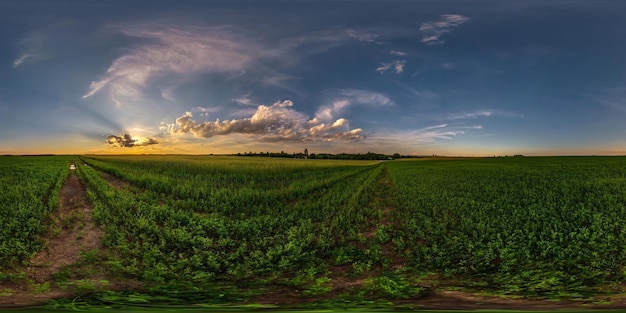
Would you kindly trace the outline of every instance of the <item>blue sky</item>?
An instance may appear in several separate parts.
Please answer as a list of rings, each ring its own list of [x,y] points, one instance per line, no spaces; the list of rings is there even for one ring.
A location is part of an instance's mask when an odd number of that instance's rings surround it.
[[[0,154],[49,153],[223,153],[254,151],[368,152],[438,155],[499,155],[626,154],[626,18],[626,1],[155,1],[55,1],[7,0],[0,2]]]

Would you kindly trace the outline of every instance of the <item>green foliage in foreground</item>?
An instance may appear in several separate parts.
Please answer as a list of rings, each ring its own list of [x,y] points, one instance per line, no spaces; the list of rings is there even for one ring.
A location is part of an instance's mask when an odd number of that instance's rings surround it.
[[[358,276],[376,269],[384,269],[394,262],[404,262],[402,277],[376,276],[366,279],[363,291],[371,298],[415,298],[424,291],[416,278],[425,272],[434,272],[465,287],[493,290],[503,293],[582,297],[598,291],[595,287],[623,281],[626,267],[626,214],[626,158],[533,158],[426,160],[377,163],[328,162],[311,160],[205,157],[83,157],[91,167],[80,167],[79,172],[88,184],[98,221],[107,229],[106,245],[118,252],[107,262],[110,268],[120,273],[153,282],[186,281],[197,287],[217,281],[259,280],[269,283],[305,288],[305,296],[329,292],[330,281],[325,276],[333,265],[350,265],[349,275]],[[103,179],[99,171],[107,172],[130,183],[132,188],[116,189]],[[393,208],[382,221],[382,208]],[[364,229],[375,230],[365,239]]]
[[[71,157],[65,156],[2,156],[0,162],[0,268],[9,268],[28,260],[29,257],[40,249],[42,243],[37,240],[37,236],[46,230],[48,217],[52,211],[58,208],[58,194],[63,182],[68,175]],[[0,280],[11,275],[0,272]]]
[[[268,282],[274,281],[286,273],[310,269],[314,272],[322,272],[326,263],[340,247],[350,246],[358,237],[360,226],[377,212],[367,206],[377,185],[382,167],[377,163],[332,162],[325,161],[190,157],[83,157],[89,167],[79,165],[78,172],[89,186],[88,193],[94,204],[96,220],[106,228],[105,246],[117,251],[107,264],[113,271],[151,282],[184,281],[191,286],[209,285],[220,279],[234,280],[269,276]],[[98,171],[108,172],[140,188],[119,189],[111,186]]]
[[[441,161],[395,162],[387,164],[394,186],[394,193],[397,203],[396,218],[397,222],[392,235],[397,251],[401,251],[413,268],[437,271],[459,279],[467,278],[476,287],[523,293],[578,296],[596,285],[624,281],[626,265],[626,158],[614,157],[551,157],[537,158],[478,159]]]
[[[106,230],[101,256],[112,281],[116,275],[146,282],[143,294],[110,293],[97,299],[117,304],[136,301],[171,303],[230,303],[243,301],[275,288],[299,290],[303,299],[331,296],[336,278],[362,280],[363,284],[327,301],[332,304],[378,303],[418,298],[438,284],[502,294],[579,298],[606,290],[604,285],[624,282],[626,264],[626,157],[507,158],[373,162],[231,157],[181,156],[84,156],[76,171],[87,185],[89,199],[93,202],[95,219]],[[68,171],[69,158],[49,157],[40,159],[23,158],[21,168],[2,167],[2,185],[13,191],[0,194],[3,203],[14,203],[0,215],[10,225],[1,229],[0,254],[8,264],[22,261],[40,247],[35,236],[46,228],[43,222],[57,203],[56,194]],[[110,183],[109,175],[124,183]],[[434,273],[427,283],[424,273]],[[31,203],[27,210],[18,203]],[[0,272],[1,279],[11,276]]]

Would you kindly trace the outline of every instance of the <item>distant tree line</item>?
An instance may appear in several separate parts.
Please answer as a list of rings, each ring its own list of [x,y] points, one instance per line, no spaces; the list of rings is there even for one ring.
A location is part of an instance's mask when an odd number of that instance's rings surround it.
[[[283,151],[277,152],[248,152],[232,154],[235,156],[262,157],[276,157],[287,158],[330,159],[353,160],[391,160],[406,157],[416,157],[414,156],[403,156],[398,153],[391,155],[369,152],[364,154],[358,153],[354,154],[344,153],[337,154],[323,153],[310,153],[306,150],[302,153],[287,153]]]

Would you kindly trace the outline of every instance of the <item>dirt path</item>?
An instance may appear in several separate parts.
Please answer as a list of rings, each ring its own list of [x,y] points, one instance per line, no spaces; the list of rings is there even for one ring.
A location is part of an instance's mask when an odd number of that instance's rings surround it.
[[[102,231],[93,220],[93,207],[87,198],[86,187],[73,170],[62,187],[59,196],[60,208],[51,215],[52,225],[47,233],[41,237],[45,242],[44,246],[30,261],[30,265],[25,268],[25,281],[17,283],[0,283],[0,307],[32,305],[43,302],[47,300],[72,295],[69,291],[64,290],[52,283],[56,274],[65,267],[75,263],[81,259],[81,253],[100,248],[100,243]]]
[[[120,190],[129,189],[131,185],[127,182],[108,173],[103,171],[98,171],[106,181],[110,184],[115,188]]]
[[[62,188],[59,195],[60,203],[60,208],[53,216],[54,225],[53,232],[48,234],[45,238],[47,242],[43,250],[38,253],[31,261],[31,266],[27,271],[27,275],[37,282],[43,282],[49,280],[54,273],[64,266],[74,263],[80,259],[80,253],[99,248],[102,231],[93,220],[93,207],[87,198],[86,187],[80,180],[76,174],[72,172]],[[55,235],[54,230],[61,232]]]
[[[371,245],[379,239],[375,238],[377,232],[384,232],[389,236],[388,230],[393,227],[395,218],[394,215],[396,209],[392,204],[392,184],[391,179],[385,167],[378,178],[378,188],[371,200],[375,202],[373,205],[376,209],[376,216],[372,218],[362,226],[362,233],[365,241],[356,243],[357,248],[365,252]],[[351,265],[331,266],[329,271],[333,272],[332,279],[332,292],[341,292],[363,286],[365,279],[380,275],[384,270],[395,270],[404,267],[406,260],[394,251],[393,244],[390,237],[384,242],[377,241],[376,245],[379,246],[383,257],[388,260],[385,266],[380,265],[357,276],[351,275],[345,275],[352,270]]]

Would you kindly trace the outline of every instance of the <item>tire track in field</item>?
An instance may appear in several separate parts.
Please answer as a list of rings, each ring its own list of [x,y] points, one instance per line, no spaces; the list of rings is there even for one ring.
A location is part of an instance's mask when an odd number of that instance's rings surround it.
[[[395,204],[393,198],[393,183],[386,167],[384,167],[379,177],[379,188],[377,193],[374,198],[379,200],[379,212],[378,219],[375,226],[368,231],[364,235],[368,243],[375,239],[376,232],[380,230],[384,231],[387,235],[387,239],[383,242],[380,243],[382,255],[389,260],[388,267],[393,270],[401,268],[405,266],[406,259],[403,257],[396,251],[394,249],[391,236],[391,229],[397,225],[397,221],[394,215],[396,211]]]
[[[80,253],[99,248],[103,232],[93,219],[93,206],[87,198],[86,186],[75,173],[71,172],[61,189],[59,196],[60,208],[52,215],[53,225],[51,230],[44,238],[46,242],[44,248],[31,259],[31,264],[26,274],[36,282],[42,282],[50,279],[52,274],[56,273],[64,266],[74,263],[80,259]]]
[[[52,222],[48,232],[41,237],[45,242],[43,248],[30,260],[30,264],[24,269],[25,277],[25,282],[20,282],[0,284],[0,289],[5,289],[5,295],[0,298],[0,307],[16,307],[37,304],[51,299],[70,296],[72,292],[61,289],[53,284],[55,274],[65,267],[81,260],[81,253],[100,248],[101,246],[102,230],[95,222],[93,218],[93,207],[87,197],[86,185],[80,180],[76,173],[72,170],[61,188],[59,195],[59,207],[50,217]],[[44,290],[37,291],[38,286]]]
[[[391,178],[386,168],[383,163],[383,168],[378,177],[378,188],[373,196],[370,204],[375,208],[377,215],[369,220],[360,227],[364,241],[355,243],[355,247],[363,251],[367,251],[373,243],[377,241],[376,234],[379,230],[386,232],[388,237],[385,241],[376,243],[380,248],[383,258],[387,259],[386,264],[377,266],[356,276],[348,274],[354,270],[352,264],[337,265],[329,266],[332,273],[332,293],[339,293],[363,287],[366,280],[380,275],[383,271],[402,268],[405,264],[406,260],[395,251],[390,236],[390,228],[394,226],[394,214],[396,209],[393,203],[392,186]]]
[[[121,190],[129,189],[131,185],[130,183],[104,171],[98,170],[97,172],[101,175],[103,179],[116,189]]]

